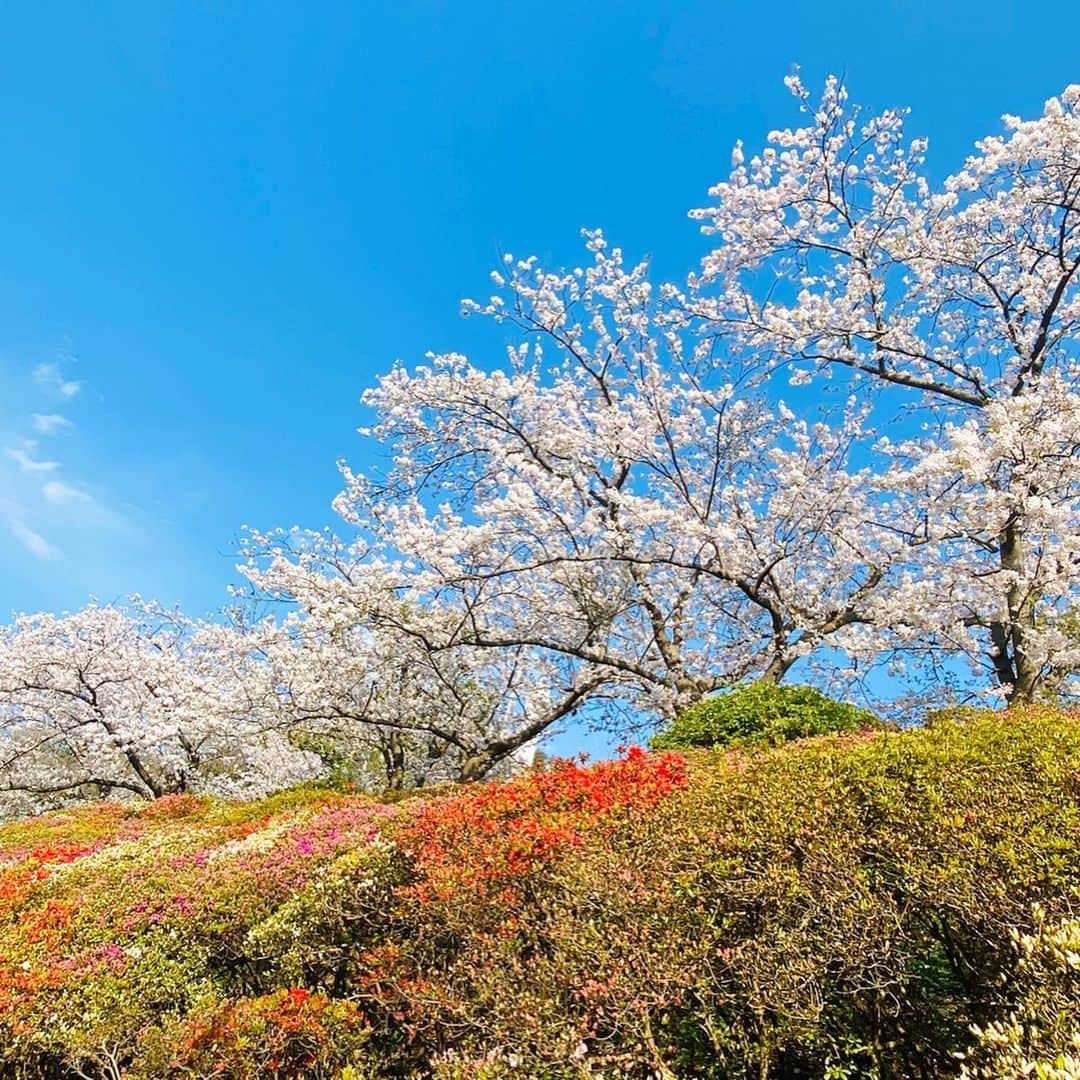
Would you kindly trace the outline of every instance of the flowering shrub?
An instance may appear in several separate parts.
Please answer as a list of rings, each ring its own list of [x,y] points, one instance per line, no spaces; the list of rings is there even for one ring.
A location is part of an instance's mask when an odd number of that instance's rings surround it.
[[[1080,722],[1069,714],[1033,711],[941,721],[923,730],[860,732],[794,743],[756,753],[645,754],[637,750],[593,768],[570,762],[509,782],[472,786],[381,805],[366,797],[303,789],[249,805],[180,797],[147,807],[101,805],[0,827],[0,1075],[33,1080],[80,1074],[90,1078],[289,1078],[495,1080],[505,1077],[880,1077],[1005,1075],[1000,1039],[1015,1037],[1017,1060],[1052,1064],[1065,1049],[1034,1034],[1080,1012],[1069,945],[1055,937],[1080,883]]]
[[[171,1054],[155,1063],[153,1050],[148,1054],[150,1071],[144,1066],[138,1070],[144,1077],[221,1077],[230,1080],[283,1080],[301,1077],[315,1079],[339,1075],[349,1059],[362,1055],[368,1029],[361,1011],[354,1002],[331,999],[298,986],[256,997],[229,1001],[211,1000],[172,1033]]]
[[[513,890],[513,884],[536,865],[548,862],[566,849],[580,846],[586,834],[626,816],[627,811],[646,811],[687,784],[683,760],[672,754],[651,758],[635,747],[621,760],[604,763],[586,769],[572,763],[561,763],[553,772],[536,774],[529,783],[490,783],[481,790],[438,801],[422,808],[399,837],[402,845],[414,854],[421,880],[412,892],[423,900],[438,896],[458,902],[463,889]]]
[[[976,1029],[977,1047],[966,1057],[962,1075],[971,1080],[1021,1080],[1030,1076],[1038,1080],[1077,1080],[1080,1076],[1080,919],[1072,918],[1048,925],[1045,912],[1039,906],[1034,910],[1035,932],[1015,935],[1015,944],[1019,959],[1014,977],[1003,996],[1006,1009],[1005,1016]]]

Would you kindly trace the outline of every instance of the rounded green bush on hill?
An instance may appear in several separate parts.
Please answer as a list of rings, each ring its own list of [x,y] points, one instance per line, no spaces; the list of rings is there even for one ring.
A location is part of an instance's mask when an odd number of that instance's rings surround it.
[[[709,697],[680,712],[670,724],[650,740],[653,749],[715,748],[742,745],[777,745],[791,740],[818,735],[848,732],[883,726],[873,714],[856,706],[831,699],[812,687],[755,682]]]

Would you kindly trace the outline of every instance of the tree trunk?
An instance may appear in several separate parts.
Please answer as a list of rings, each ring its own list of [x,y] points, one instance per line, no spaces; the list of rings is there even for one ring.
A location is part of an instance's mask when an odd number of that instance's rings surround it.
[[[786,674],[794,664],[794,659],[781,653],[775,653],[764,671],[759,677],[759,681],[775,685],[780,683]]]
[[[1008,624],[994,624],[991,628],[991,638],[996,651],[994,663],[998,679],[1004,689],[1009,704],[1031,702],[1038,687],[1040,671],[1030,654],[1028,632],[1033,625],[1034,607],[1033,598],[1025,593],[1021,580],[1024,562],[1024,535],[1021,523],[1013,521],[1009,524],[1000,536],[1000,564],[1002,569],[1015,577],[1007,589]]]
[[[465,783],[473,782],[482,779],[492,767],[494,763],[492,756],[489,752],[481,750],[470,754],[461,765],[458,776],[458,782]]]
[[[406,779],[405,758],[405,751],[400,732],[391,731],[383,745],[382,750],[386,772],[388,789],[396,791],[404,788]]]

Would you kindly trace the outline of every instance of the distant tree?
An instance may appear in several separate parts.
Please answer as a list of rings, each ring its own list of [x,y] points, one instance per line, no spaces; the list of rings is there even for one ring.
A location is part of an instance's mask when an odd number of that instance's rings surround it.
[[[530,757],[533,742],[555,724],[569,717],[601,684],[592,670],[576,670],[525,643],[480,648],[461,640],[462,618],[481,618],[482,612],[452,607],[421,591],[412,575],[398,564],[373,558],[366,544],[345,544],[326,534],[295,531],[286,534],[248,535],[249,562],[242,569],[259,595],[294,605],[289,614],[275,624],[262,624],[260,648],[273,690],[266,709],[294,743],[345,761],[382,763],[369,777],[369,786],[399,788],[435,782],[475,780]]]
[[[21,616],[0,630],[0,811],[38,808],[74,799],[119,794],[152,798],[188,790],[237,795],[257,793],[316,775],[317,759],[296,750],[279,732],[267,727],[257,705],[259,675],[236,633],[226,626],[198,625],[174,613],[136,602],[126,609],[93,605],[75,614]]]

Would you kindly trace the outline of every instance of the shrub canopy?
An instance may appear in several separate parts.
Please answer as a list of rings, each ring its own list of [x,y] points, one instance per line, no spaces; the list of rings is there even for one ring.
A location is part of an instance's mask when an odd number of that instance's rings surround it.
[[[880,721],[869,711],[830,698],[810,686],[754,682],[707,698],[678,713],[672,722],[652,738],[651,745],[656,749],[717,748],[753,743],[775,745],[794,739],[824,734],[856,731],[880,726]]]
[[[1075,981],[1056,958],[1080,885],[1080,724],[1075,715],[1029,709],[907,731],[862,731],[798,742],[758,752],[642,754],[588,768],[568,762],[524,778],[401,799],[393,805],[328,790],[300,790],[257,803],[229,804],[191,796],[170,796],[147,806],[105,803],[0,827],[0,1075],[32,1080],[80,1075],[91,1078],[438,1078],[727,1077],[936,1078],[971,1070],[992,1070],[998,1060],[1054,1061],[1075,1039]],[[986,1043],[998,1030],[1016,1035],[1016,1055]],[[1042,968],[1060,972],[1050,992],[1033,984]],[[1066,1018],[1043,1032],[1047,1009]]]

